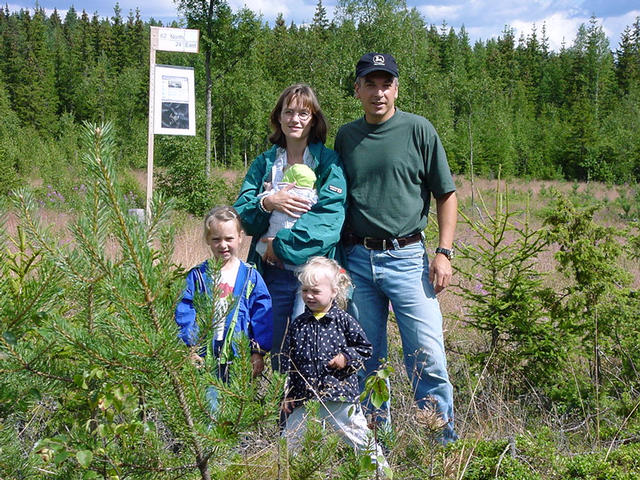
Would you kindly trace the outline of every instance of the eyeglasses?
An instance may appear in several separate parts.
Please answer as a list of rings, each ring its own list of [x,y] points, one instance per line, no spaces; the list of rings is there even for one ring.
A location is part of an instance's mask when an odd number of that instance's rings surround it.
[[[286,109],[282,111],[282,113],[283,117],[287,119],[292,119],[297,115],[300,121],[306,121],[311,118],[312,114],[310,111],[306,110],[297,111],[292,109]]]

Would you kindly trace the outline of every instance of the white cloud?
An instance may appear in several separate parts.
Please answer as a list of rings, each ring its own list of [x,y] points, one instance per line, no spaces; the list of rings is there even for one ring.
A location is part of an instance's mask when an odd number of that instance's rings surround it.
[[[442,20],[453,21],[459,18],[462,9],[462,5],[422,5],[417,7],[418,11],[422,14],[429,23],[440,23]]]
[[[631,26],[635,21],[636,17],[640,17],[640,10],[633,10],[621,16],[605,18],[602,22],[603,29],[610,40],[610,48],[615,51],[619,46],[621,38],[621,34],[627,26]]]
[[[532,33],[534,24],[536,29],[536,33],[538,40],[542,40],[542,27],[545,26],[547,36],[549,40],[549,47],[553,50],[559,51],[563,42],[568,46],[572,44],[579,26],[584,23],[588,22],[589,18],[573,17],[569,17],[566,12],[558,12],[534,22],[525,22],[517,20],[512,22],[511,25],[514,29],[516,33],[516,39],[519,39],[521,34],[527,37]]]
[[[557,51],[560,49],[563,42],[568,46],[572,45],[577,33],[578,29],[581,24],[587,25],[590,20],[590,16],[576,16],[569,12],[557,12],[542,19],[535,22],[531,22],[514,21],[510,24],[516,30],[516,38],[519,38],[520,34],[524,34],[525,37],[531,34],[534,23],[536,27],[536,31],[539,39],[541,38],[543,23],[546,29],[546,34],[549,39],[550,48]],[[618,47],[621,34],[626,27],[631,25],[640,14],[640,10],[634,10],[620,16],[615,17],[597,18],[598,24],[601,25],[605,34],[608,38],[610,43],[610,49],[614,50]]]
[[[134,12],[138,7],[142,15],[146,18],[152,17],[157,18],[177,18],[178,16],[176,3],[172,0],[120,0],[119,4],[121,8],[123,16],[127,16],[130,10]],[[113,6],[110,6],[109,15],[112,15],[113,10]]]
[[[609,39],[612,50],[617,47],[621,33],[627,25],[631,25],[640,12],[638,9],[616,17],[606,17],[606,12],[591,11],[584,8],[584,0],[535,0],[514,2],[513,0],[457,0],[456,3],[439,0],[435,0],[431,3],[423,3],[419,0],[408,0],[409,5],[421,3],[417,8],[429,23],[439,24],[443,21],[458,31],[463,24],[472,41],[483,40],[500,36],[505,26],[514,28],[516,39],[531,34],[534,23],[540,39],[542,35],[542,27],[544,23],[551,50],[559,50],[563,42],[568,46],[572,44],[580,24],[588,23],[591,15],[595,14]]]
[[[280,0],[276,1],[268,0],[229,0],[229,4],[235,12],[244,7],[246,7],[254,12],[262,14],[266,20],[270,21],[276,18],[279,13],[282,13],[288,25],[292,21],[298,24],[312,21],[315,10],[315,3],[305,3],[298,0]],[[329,13],[329,8],[325,6]]]

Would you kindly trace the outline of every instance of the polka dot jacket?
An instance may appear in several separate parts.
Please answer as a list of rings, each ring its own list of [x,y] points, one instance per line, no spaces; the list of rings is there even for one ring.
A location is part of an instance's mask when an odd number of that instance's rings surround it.
[[[331,401],[357,402],[360,394],[356,372],[372,354],[372,347],[360,325],[352,316],[338,308],[335,303],[324,317],[318,320],[308,308],[292,322],[288,330],[282,351],[284,358],[283,371],[288,372],[287,398],[294,401],[294,407],[301,405],[305,401],[311,399],[319,399]],[[347,360],[347,366],[340,370],[328,367],[328,363],[339,353],[343,353]]]

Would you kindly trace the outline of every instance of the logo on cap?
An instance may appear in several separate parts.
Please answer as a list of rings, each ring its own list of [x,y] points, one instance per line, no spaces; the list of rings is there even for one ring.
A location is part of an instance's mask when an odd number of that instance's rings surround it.
[[[398,68],[395,60],[392,55],[370,52],[361,57],[356,66],[356,77],[363,77],[374,71],[382,71],[390,73],[395,77],[398,77]]]

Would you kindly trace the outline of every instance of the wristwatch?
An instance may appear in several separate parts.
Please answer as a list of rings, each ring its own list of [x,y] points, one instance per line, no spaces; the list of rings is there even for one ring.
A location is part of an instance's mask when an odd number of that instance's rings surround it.
[[[437,247],[435,251],[436,254],[440,253],[446,256],[450,261],[453,259],[454,255],[454,250],[452,249],[448,249],[440,247]]]

